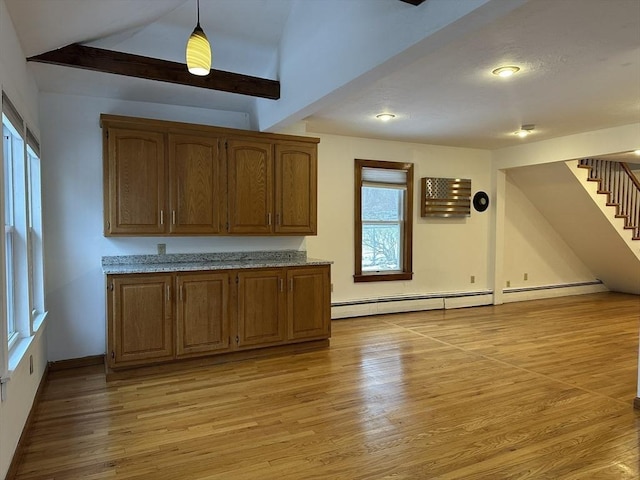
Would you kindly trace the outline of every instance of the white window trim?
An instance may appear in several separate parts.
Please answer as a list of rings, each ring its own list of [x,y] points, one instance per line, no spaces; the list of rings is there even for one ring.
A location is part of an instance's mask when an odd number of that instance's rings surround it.
[[[5,208],[0,208],[0,223],[5,225],[5,233],[0,240],[0,290],[3,300],[0,304],[0,343],[0,390],[4,401],[5,385],[11,378],[13,373],[22,363],[30,346],[42,333],[46,327],[47,311],[44,302],[44,272],[42,242],[38,245],[39,253],[33,254],[33,246],[34,230],[33,213],[37,212],[37,227],[42,238],[42,187],[41,164],[38,165],[38,174],[34,184],[31,175],[31,155],[41,161],[38,142],[24,122],[16,126],[11,120],[12,116],[7,116],[2,112],[3,133],[0,145],[0,162],[4,165],[0,172],[0,196],[4,199],[6,193],[4,187],[4,169],[5,153],[7,146],[4,132],[5,118],[10,135],[18,137],[21,143],[15,145],[12,139],[8,145],[11,150],[11,169],[20,168],[18,179],[23,191],[16,194],[19,199],[11,198],[12,208],[19,208],[19,227],[10,219],[10,225],[5,224]],[[20,290],[19,298],[16,298],[15,279],[8,286],[6,277],[5,246],[7,242],[11,242],[14,255],[20,255],[18,273],[21,284],[28,282],[27,291]],[[7,322],[9,313],[4,299],[5,291],[13,290],[14,302],[21,302],[14,307],[14,328],[18,333],[9,338]],[[38,295],[43,298],[36,299],[33,293],[35,282],[38,282]],[[15,245],[15,235],[21,232],[19,250]],[[38,205],[34,207],[33,194],[38,195]],[[16,274],[16,263],[12,265],[14,279]],[[13,181],[16,182],[15,172],[10,172]],[[31,147],[29,140],[35,142],[35,150]],[[5,96],[3,91],[3,104]]]

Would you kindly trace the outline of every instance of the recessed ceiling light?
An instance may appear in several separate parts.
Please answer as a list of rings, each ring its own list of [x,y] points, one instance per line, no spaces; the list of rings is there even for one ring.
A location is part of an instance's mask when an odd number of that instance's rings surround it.
[[[531,124],[526,124],[528,125],[522,125],[521,129],[513,133],[516,135],[520,137],[520,138],[524,138],[531,134],[535,128],[535,125]]]
[[[396,117],[395,116],[394,114],[386,113],[383,113],[376,115],[376,118],[382,121],[386,122]]]
[[[506,78],[511,76],[518,72],[520,68],[516,66],[504,66],[497,68],[492,71],[493,74],[501,77]]]

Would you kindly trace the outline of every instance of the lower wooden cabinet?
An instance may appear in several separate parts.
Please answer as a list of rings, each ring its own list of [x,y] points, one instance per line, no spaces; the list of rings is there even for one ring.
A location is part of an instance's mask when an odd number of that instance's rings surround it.
[[[237,324],[238,328],[237,341],[239,348],[253,347],[257,345],[264,345],[280,343],[286,339],[285,297],[284,284],[285,273],[283,268],[274,270],[244,271],[237,273],[238,285]]]
[[[167,362],[177,359],[222,354],[237,351],[325,339],[330,338],[330,265],[315,265],[311,266],[153,274],[129,274],[107,275],[107,355],[109,368],[114,369]]]
[[[322,338],[327,338],[330,334],[330,276],[328,268],[320,267],[307,267],[303,268],[287,268],[287,284],[288,288],[287,305],[288,340],[296,340]]]
[[[108,284],[108,344],[107,357],[109,366],[144,364],[174,359],[173,308],[171,300],[171,293],[173,282],[173,276],[164,274],[144,274],[142,275],[127,275],[111,277]]]
[[[228,304],[230,275],[226,273],[186,274],[176,274],[176,284],[178,295],[176,306],[177,313],[176,318],[176,357],[183,357],[228,350],[230,345],[229,318],[229,308]]]

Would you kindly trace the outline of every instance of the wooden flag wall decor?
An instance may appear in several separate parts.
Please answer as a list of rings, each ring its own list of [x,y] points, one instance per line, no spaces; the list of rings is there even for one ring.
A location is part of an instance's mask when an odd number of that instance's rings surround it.
[[[444,178],[425,177],[421,179],[421,217],[457,217],[470,216],[471,210],[471,179]]]

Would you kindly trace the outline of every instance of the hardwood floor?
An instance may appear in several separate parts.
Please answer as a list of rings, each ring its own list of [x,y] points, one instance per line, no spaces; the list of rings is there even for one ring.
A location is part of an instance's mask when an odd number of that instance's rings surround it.
[[[106,383],[104,373],[95,367],[51,373],[38,408],[16,479],[150,479],[154,480],[275,479],[395,479],[639,479],[640,413],[631,407],[636,393],[640,301],[638,296],[608,293],[455,310],[420,312],[334,321],[330,348],[296,355],[193,368]]]

